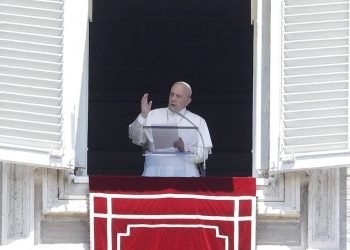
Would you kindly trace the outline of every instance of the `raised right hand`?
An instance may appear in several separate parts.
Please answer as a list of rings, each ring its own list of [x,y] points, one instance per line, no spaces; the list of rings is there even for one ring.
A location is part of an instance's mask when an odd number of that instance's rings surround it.
[[[148,93],[145,93],[142,98],[141,101],[141,115],[145,118],[147,117],[149,112],[150,112],[152,104],[152,101],[149,101],[148,103]]]

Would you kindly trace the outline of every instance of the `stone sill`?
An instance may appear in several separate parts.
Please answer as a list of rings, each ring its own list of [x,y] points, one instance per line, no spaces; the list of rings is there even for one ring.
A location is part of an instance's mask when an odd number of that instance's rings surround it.
[[[271,183],[270,182],[269,178],[256,178],[256,186],[267,186]]]
[[[88,203],[87,199],[83,200],[58,200],[54,202],[51,206],[44,211],[44,215],[61,216],[67,215],[72,216],[72,215],[76,216],[81,215],[83,216],[88,215]]]
[[[41,244],[33,247],[32,250],[63,250],[61,249],[70,250],[87,250],[89,249],[89,245],[83,244]]]
[[[89,177],[87,176],[74,176],[73,178],[73,182],[76,184],[88,184],[89,182]]]
[[[286,206],[280,205],[274,204],[274,206],[269,205],[268,203],[262,202],[258,202],[257,205],[257,218],[262,219],[272,220],[281,219],[290,219],[294,220],[296,219],[300,219],[300,213],[297,209]]]

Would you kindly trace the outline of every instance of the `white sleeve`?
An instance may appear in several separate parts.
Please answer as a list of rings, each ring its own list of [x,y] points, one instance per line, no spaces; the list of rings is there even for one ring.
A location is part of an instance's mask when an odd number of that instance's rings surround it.
[[[194,154],[194,163],[198,164],[199,163],[206,161],[208,159],[208,155],[211,154],[212,143],[207,125],[204,119],[201,119],[198,130],[199,129],[203,137],[204,143],[204,147],[203,147],[201,138],[199,136],[199,139],[198,146],[194,147],[188,146],[185,145],[185,152],[190,152]]]
[[[132,124],[129,125],[129,137],[135,145],[144,145],[146,142],[146,137],[144,133],[143,126],[145,125],[146,121],[146,119],[140,115],[139,115]]]
[[[194,147],[189,147],[185,146],[185,152],[191,152],[194,156],[194,163],[198,164],[199,163],[203,162],[208,159],[208,155],[210,150],[210,148]]]

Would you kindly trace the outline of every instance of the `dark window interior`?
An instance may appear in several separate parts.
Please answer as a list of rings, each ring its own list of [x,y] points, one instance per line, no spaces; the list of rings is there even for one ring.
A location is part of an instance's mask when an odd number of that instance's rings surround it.
[[[252,157],[251,153],[252,141],[253,28],[250,23],[250,1],[219,0],[98,0],[93,2],[93,20],[90,24],[89,53],[89,96],[88,171],[89,175],[141,175],[143,170],[143,158],[141,154],[141,148],[132,144],[128,137],[128,125],[136,118],[140,111],[140,99],[144,93],[148,92],[153,103],[153,108],[163,107],[167,105],[169,90],[172,83],[176,81],[185,81],[191,84],[193,91],[192,102],[187,108],[206,119],[213,142],[213,153],[207,161],[207,176],[250,176],[252,171]]]

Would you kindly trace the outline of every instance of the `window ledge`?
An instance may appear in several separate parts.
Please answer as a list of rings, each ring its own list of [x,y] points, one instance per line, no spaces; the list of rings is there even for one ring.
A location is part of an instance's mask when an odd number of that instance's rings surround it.
[[[76,184],[88,184],[89,182],[89,177],[87,176],[74,176],[73,182]]]
[[[270,179],[268,178],[256,178],[256,186],[269,186],[270,182]]]

